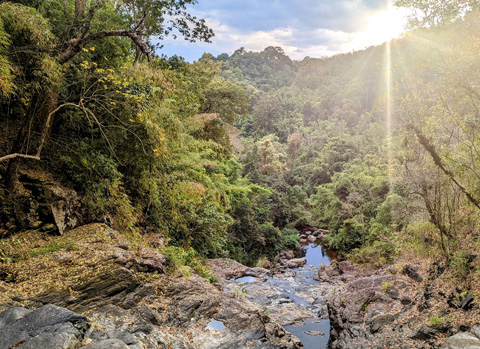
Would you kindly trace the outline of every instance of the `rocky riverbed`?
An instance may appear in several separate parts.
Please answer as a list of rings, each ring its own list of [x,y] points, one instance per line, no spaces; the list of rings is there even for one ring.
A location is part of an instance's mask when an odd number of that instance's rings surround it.
[[[317,274],[320,265],[326,266],[330,265],[333,255],[328,253],[324,247],[320,244],[320,240],[314,237],[311,242],[305,241],[299,254],[285,253],[279,256],[278,266],[273,273],[261,273],[256,275],[252,271],[226,275],[219,274],[225,291],[235,294],[239,298],[245,298],[257,306],[273,321],[281,325],[288,331],[300,339],[305,348],[315,349],[328,348],[330,327],[326,302],[334,287],[331,283],[318,281]],[[221,260],[215,260],[210,262],[214,270],[232,270],[231,261]],[[222,262],[225,268],[221,268]]]
[[[96,348],[301,348],[301,342],[285,330],[281,325],[270,319],[254,304],[222,288],[221,284],[213,284],[185,268],[184,275],[165,275],[165,257],[154,250],[131,245],[123,235],[101,224],[90,224],[55,237],[35,232],[27,232],[14,236],[19,245],[11,257],[13,262],[2,265],[0,272],[0,349],[17,348],[77,348],[84,344]],[[70,250],[49,251],[49,246],[56,246],[67,241],[76,242]],[[266,274],[268,270],[248,268],[240,265],[246,273]],[[20,258],[23,250],[40,252],[27,258]]]
[[[186,268],[179,274],[166,274],[167,259],[156,250],[133,245],[121,234],[101,224],[89,224],[57,236],[32,231],[18,234],[8,242],[14,246],[9,263],[2,263],[0,270],[0,349],[19,348],[77,348],[83,345],[92,348],[382,348],[480,348],[480,328],[477,324],[478,310],[475,297],[460,288],[451,290],[441,281],[446,268],[441,265],[426,267],[415,261],[373,268],[355,266],[347,261],[335,261],[311,234],[302,235],[304,245],[299,254],[283,253],[273,269],[251,268],[229,259],[210,259],[209,265],[218,282],[213,284]]]

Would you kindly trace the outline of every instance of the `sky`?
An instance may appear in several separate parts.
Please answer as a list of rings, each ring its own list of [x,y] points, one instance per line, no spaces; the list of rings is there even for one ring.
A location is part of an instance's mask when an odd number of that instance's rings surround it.
[[[392,0],[198,0],[198,4],[189,7],[189,12],[199,18],[204,18],[209,26],[215,33],[211,43],[190,43],[179,36],[176,41],[170,36],[163,41],[164,47],[156,53],[169,56],[176,55],[184,57],[188,61],[198,60],[205,51],[216,56],[222,53],[232,54],[236,49],[243,47],[248,51],[260,51],[269,46],[281,46],[292,59],[301,60],[307,56],[314,58],[327,57],[339,53],[349,52],[380,44],[402,34],[405,21],[405,12],[392,6]]]

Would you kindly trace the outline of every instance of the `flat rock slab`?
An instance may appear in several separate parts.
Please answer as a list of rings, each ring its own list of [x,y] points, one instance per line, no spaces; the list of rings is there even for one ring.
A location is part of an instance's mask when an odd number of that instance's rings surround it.
[[[326,335],[322,332],[318,331],[308,331],[304,333],[310,336],[322,336]]]
[[[480,339],[474,335],[470,333],[464,332],[460,332],[453,336],[448,339],[446,343],[441,347],[444,349],[476,349],[480,348]]]

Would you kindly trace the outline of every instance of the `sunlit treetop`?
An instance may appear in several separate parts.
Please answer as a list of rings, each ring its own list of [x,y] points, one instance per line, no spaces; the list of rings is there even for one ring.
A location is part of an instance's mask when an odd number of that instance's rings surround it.
[[[480,4],[477,0],[397,0],[394,6],[408,8],[411,12],[408,18],[408,26],[413,29],[423,27],[433,27],[452,22],[465,16],[465,14],[471,11],[478,11]]]

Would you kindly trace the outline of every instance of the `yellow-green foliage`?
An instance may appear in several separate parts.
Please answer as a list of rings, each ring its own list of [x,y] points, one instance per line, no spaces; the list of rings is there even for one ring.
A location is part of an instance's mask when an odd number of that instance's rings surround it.
[[[430,326],[435,327],[441,327],[443,325],[444,321],[445,320],[441,317],[437,315],[432,315],[431,317],[430,315],[429,322]]]
[[[180,247],[171,246],[167,246],[159,250],[164,254],[167,260],[167,264],[170,271],[173,272],[181,269],[183,273],[188,275],[189,273],[188,269],[183,267],[187,266],[191,268],[200,276],[205,278],[211,282],[216,282],[219,280],[214,276],[212,275],[208,267],[206,266],[205,261],[194,249],[190,248],[186,250]]]
[[[434,258],[440,256],[441,252],[439,244],[439,240],[435,226],[431,223],[426,221],[418,221],[411,224],[402,231],[395,234],[394,239],[396,243],[396,252],[400,254],[411,254],[416,257],[425,258]]]

